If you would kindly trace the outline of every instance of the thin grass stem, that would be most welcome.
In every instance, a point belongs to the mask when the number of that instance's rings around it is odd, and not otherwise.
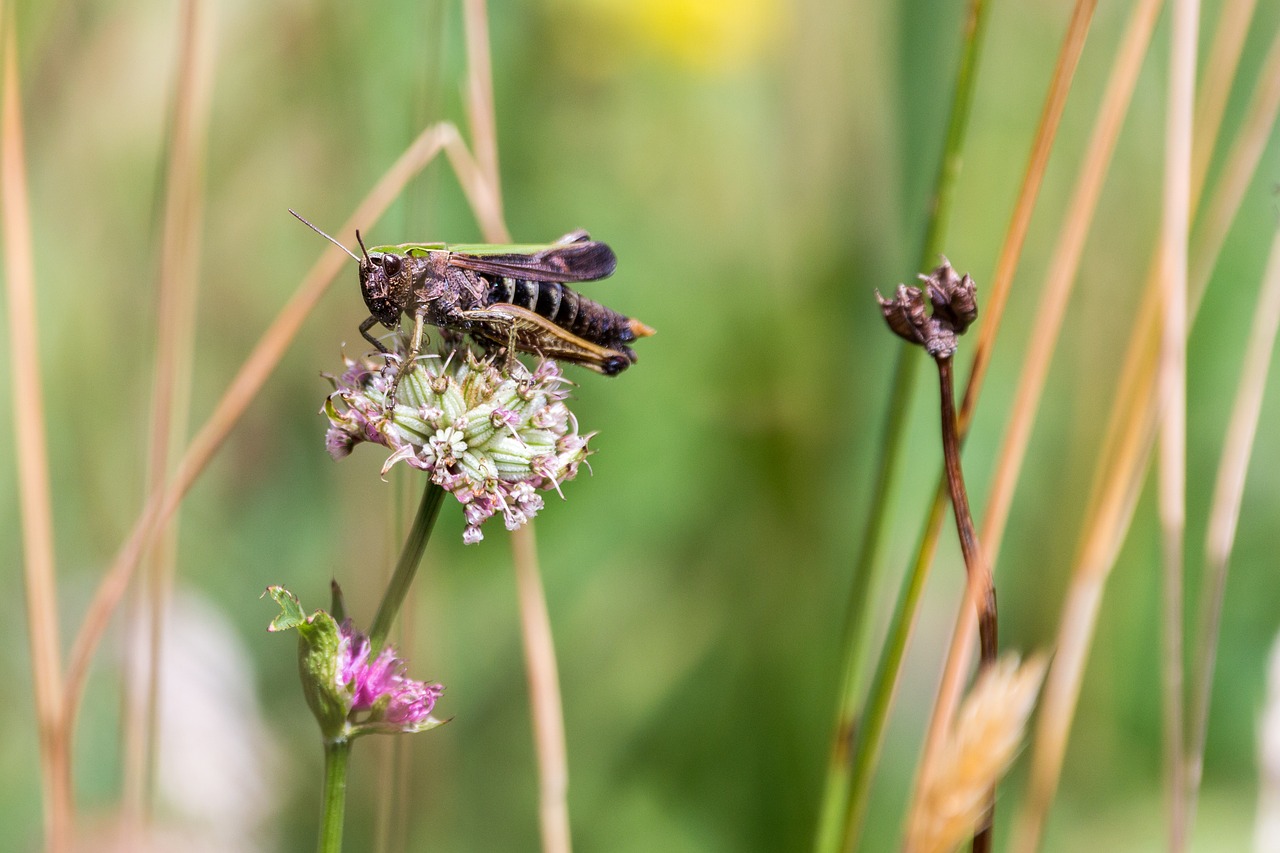
[[[1192,210],[1198,206],[1200,193],[1203,188],[1232,85],[1235,79],[1240,57],[1256,7],[1256,0],[1234,0],[1222,5],[1221,13],[1196,96],[1195,115],[1196,138],[1193,145],[1191,183],[1193,191]]]
[[[351,747],[351,741],[344,739],[324,743],[324,779],[322,793],[321,823],[317,850],[321,853],[341,853],[344,825],[347,776]]]
[[[960,456],[960,442],[957,434],[951,357],[937,360],[941,401],[941,431],[947,482],[966,571],[966,597],[970,609],[977,614],[981,655],[980,674],[995,665],[998,649],[998,631],[996,593],[990,566],[984,559],[969,505]],[[985,819],[977,826],[972,845],[973,853],[987,853],[991,848],[995,801],[994,787],[989,794]],[[921,767],[920,778],[928,777],[929,768]]]
[[[1158,338],[1158,265],[1153,262],[1143,300],[1135,314],[1134,327],[1094,478],[1094,484],[1063,610],[1054,659],[1047,679],[1032,744],[1029,795],[1017,820],[1012,850],[1037,851],[1057,785],[1105,583],[1129,524],[1153,444],[1156,419],[1154,376]],[[1278,32],[1271,44],[1240,131],[1227,156],[1225,169],[1202,213],[1190,244],[1189,317],[1193,320],[1230,223],[1257,166],[1280,107],[1280,36]],[[1199,139],[1213,140],[1218,129],[1198,124]],[[1198,198],[1198,188],[1192,187],[1192,199]]]
[[[1280,318],[1280,231],[1276,231],[1253,316],[1253,322],[1245,352],[1240,379],[1225,438],[1212,501],[1206,538],[1199,624],[1195,642],[1195,664],[1192,670],[1188,748],[1188,817],[1193,820],[1202,773],[1215,661],[1228,571],[1250,458],[1252,451]]]
[[[43,391],[40,375],[35,273],[15,19],[12,5],[3,11],[3,77],[0,110],[0,211],[3,217],[4,265],[8,304],[12,401],[23,549],[23,574],[40,758],[46,850],[58,852],[70,849],[74,827],[69,741],[64,725],[67,711],[59,686],[61,679],[53,521]]]
[[[476,161],[492,190],[492,217],[501,223],[503,218],[500,175],[498,163],[498,151],[487,8],[486,0],[464,0],[465,35],[467,46],[467,114]]]
[[[1170,66],[1163,203],[1161,280],[1162,330],[1158,376],[1161,403],[1158,501],[1163,543],[1162,600],[1163,604],[1162,679],[1165,763],[1170,850],[1175,852],[1187,849],[1187,804],[1184,662],[1184,567],[1183,550],[1186,520],[1186,386],[1188,318],[1187,289],[1192,157],[1192,125],[1199,11],[1199,0],[1174,0]]]
[[[978,339],[958,418],[959,434],[966,435],[986,373],[1017,268],[1065,106],[1096,8],[1097,0],[1077,0],[1058,56],[1024,176],[984,303],[984,321],[978,330]]]
[[[567,800],[568,776],[566,741],[555,651],[545,594],[537,558],[536,541],[532,524],[527,524],[512,533],[512,546],[530,697],[535,748],[538,764],[540,798],[539,809],[543,853],[568,853],[572,846]]]
[[[539,778],[540,828],[544,853],[570,853],[571,833],[567,798],[568,784],[568,762],[561,696],[552,632],[536,549],[533,521],[512,533],[511,541],[530,694],[530,708]],[[498,168],[496,128],[491,71],[487,8],[485,0],[466,0],[464,11],[468,48],[468,114],[476,155],[471,179],[485,191],[473,205],[485,239],[491,242],[511,242],[511,236],[504,219]],[[474,171],[483,175],[483,181],[475,176]]]

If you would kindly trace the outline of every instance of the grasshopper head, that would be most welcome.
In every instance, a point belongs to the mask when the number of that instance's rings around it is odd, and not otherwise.
[[[357,239],[360,243],[364,257],[360,260],[359,275],[362,294],[367,307],[374,318],[389,329],[397,325],[401,314],[407,306],[408,296],[411,292],[410,271],[404,257],[391,253],[367,253],[357,231]]]
[[[381,253],[369,254],[357,229],[356,236],[364,257],[357,256],[344,245],[291,209],[291,214],[352,257],[359,265],[360,284],[365,302],[374,318],[388,328],[394,328],[398,322],[401,312],[405,310],[412,292],[411,275],[404,258],[398,255]]]

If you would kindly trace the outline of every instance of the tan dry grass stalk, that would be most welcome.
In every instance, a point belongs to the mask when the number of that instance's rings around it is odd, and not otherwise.
[[[1193,315],[1202,297],[1235,214],[1265,149],[1280,106],[1280,32],[1272,40],[1245,112],[1245,118],[1234,143],[1228,152],[1212,198],[1197,221],[1191,244],[1190,292]]]
[[[155,365],[147,471],[148,493],[158,493],[170,475],[176,447],[180,447],[188,426],[202,225],[204,160],[213,86],[214,27],[201,0],[185,0],[180,13],[175,84],[157,289],[157,324]],[[134,684],[126,686],[123,722],[124,787],[123,808],[126,827],[139,827],[148,809],[158,721],[158,685],[165,613],[170,595],[177,545],[177,513],[153,549],[146,571],[146,614],[129,629],[139,634],[138,641],[126,644],[126,658],[146,657],[125,668]]]
[[[1190,699],[1191,711],[1188,745],[1188,814],[1194,819],[1196,797],[1201,779],[1218,636],[1229,562],[1233,546],[1250,456],[1252,451],[1280,318],[1280,234],[1277,230],[1253,315],[1253,322],[1246,347],[1240,379],[1225,438],[1212,501],[1205,545],[1205,569],[1202,581],[1201,608]]]
[[[972,835],[975,827],[983,818],[988,802],[988,794],[1009,768],[1019,748],[1046,668],[1044,658],[1035,657],[1020,665],[1016,655],[1007,655],[978,676],[968,697],[963,702],[954,722],[946,725],[944,743],[932,762],[921,767],[919,793],[911,811],[905,848],[910,853],[948,853]]]
[[[308,316],[349,258],[338,246],[329,245],[305,276],[295,292],[266,330],[186,450],[165,490],[150,495],[130,534],[98,586],[73,646],[64,689],[68,729],[75,719],[90,661],[143,553],[151,546],[159,529],[171,515],[273,371]],[[473,192],[484,191],[454,125],[439,122],[425,129],[381,178],[338,232],[344,233],[367,228],[383,214],[407,183],[444,150],[453,163],[462,163],[472,181],[462,180],[463,188],[474,205]]]
[[[1267,669],[1266,699],[1259,725],[1259,792],[1254,834],[1254,850],[1258,853],[1275,853],[1280,850],[1280,635],[1273,641]]]
[[[983,307],[984,322],[980,325],[973,363],[958,417],[958,429],[961,436],[966,434],[983,381],[1028,230],[1061,119],[1098,0],[1077,0],[1054,70],[1019,193]]]
[[[3,29],[3,88],[0,109],[0,211],[3,215],[4,263],[8,305],[15,444],[21,514],[25,600],[39,739],[46,850],[61,851],[69,848],[74,824],[70,771],[70,745],[63,723],[67,712],[59,686],[61,677],[53,524],[42,385],[39,370],[39,352],[32,231],[23,136],[22,107],[13,6],[0,13]]]
[[[467,74],[466,103],[472,144],[477,164],[487,179],[492,191],[486,211],[477,211],[477,216],[487,223],[485,230],[495,234],[485,238],[497,242],[511,242],[504,222],[498,163],[498,153],[487,8],[486,0],[464,0],[465,35],[467,48]]]
[[[1095,477],[1095,483],[1064,608],[1054,660],[1047,679],[1032,748],[1030,790],[1016,829],[1013,850],[1036,851],[1055,792],[1104,587],[1127,530],[1154,440],[1156,417],[1154,376],[1157,341],[1158,275],[1153,267],[1141,307],[1136,311],[1133,331]],[[1191,242],[1190,314],[1193,318],[1225,235],[1255,170],[1280,107],[1280,35],[1274,37],[1236,142],[1231,147],[1223,174],[1205,208],[1200,229]],[[1196,127],[1200,139],[1213,139],[1217,128]]]
[[[1197,137],[1192,150],[1192,210],[1197,209],[1221,123],[1244,44],[1256,6],[1256,0],[1234,0],[1224,4],[1208,57],[1204,67],[1195,106],[1195,121]]]
[[[527,524],[512,534],[513,559],[519,600],[523,643],[530,690],[531,712],[539,774],[539,811],[543,853],[567,853],[572,848],[567,800],[568,774],[566,741],[556,659],[547,605],[537,557],[536,541],[532,525]]]
[[[1162,315],[1160,355],[1157,370],[1160,417],[1158,509],[1162,532],[1162,697],[1170,853],[1187,848],[1185,744],[1183,601],[1184,597],[1184,545],[1186,518],[1186,399],[1188,312],[1188,248],[1191,212],[1192,126],[1199,13],[1199,0],[1174,0],[1167,113],[1160,270]]]

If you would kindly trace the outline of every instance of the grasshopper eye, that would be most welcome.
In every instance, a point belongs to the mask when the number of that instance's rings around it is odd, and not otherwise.
[[[401,260],[397,255],[387,254],[382,259],[382,264],[385,272],[390,278],[395,276],[401,271]]]

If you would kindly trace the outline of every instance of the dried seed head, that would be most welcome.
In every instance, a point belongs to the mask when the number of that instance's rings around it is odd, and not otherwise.
[[[943,263],[930,274],[919,277],[925,284],[933,310],[931,317],[926,315],[923,293],[919,288],[898,285],[894,299],[886,300],[877,292],[877,298],[886,321],[893,332],[908,341],[923,346],[934,359],[950,358],[956,350],[958,335],[965,332],[977,317],[976,286],[969,275],[959,276],[944,256]]]
[[[976,318],[977,314],[976,295],[976,286],[969,275],[958,276],[947,259],[943,256],[943,263],[928,276],[920,276],[926,283],[934,310],[934,317],[950,325],[956,334],[963,334]]]
[[[922,290],[899,283],[896,289],[894,299],[886,300],[877,290],[876,297],[880,304],[884,318],[893,332],[909,342],[924,345],[930,332],[930,322],[926,313]]]
[[[466,528],[462,537],[467,544],[482,540],[481,523],[499,513],[510,531],[524,524],[544,506],[539,491],[560,490],[560,484],[575,477],[580,464],[591,452],[586,445],[593,434],[578,435],[577,424],[563,401],[570,395],[555,362],[543,362],[532,373],[516,360],[504,371],[464,349],[419,357],[399,382],[394,410],[387,411],[387,393],[404,359],[394,360],[386,372],[373,365],[349,360],[343,375],[333,380],[335,388],[323,408],[330,422],[325,444],[334,458],[344,457],[360,442],[380,443],[391,451],[382,472],[401,462],[424,471],[465,505]]]
[[[929,853],[949,853],[971,835],[986,811],[988,793],[1009,768],[1018,750],[1045,671],[1046,661],[1037,656],[1020,665],[1016,655],[1006,655],[980,675],[962,704],[949,731],[948,740],[931,766],[923,767],[920,800],[913,806],[907,849]]]

